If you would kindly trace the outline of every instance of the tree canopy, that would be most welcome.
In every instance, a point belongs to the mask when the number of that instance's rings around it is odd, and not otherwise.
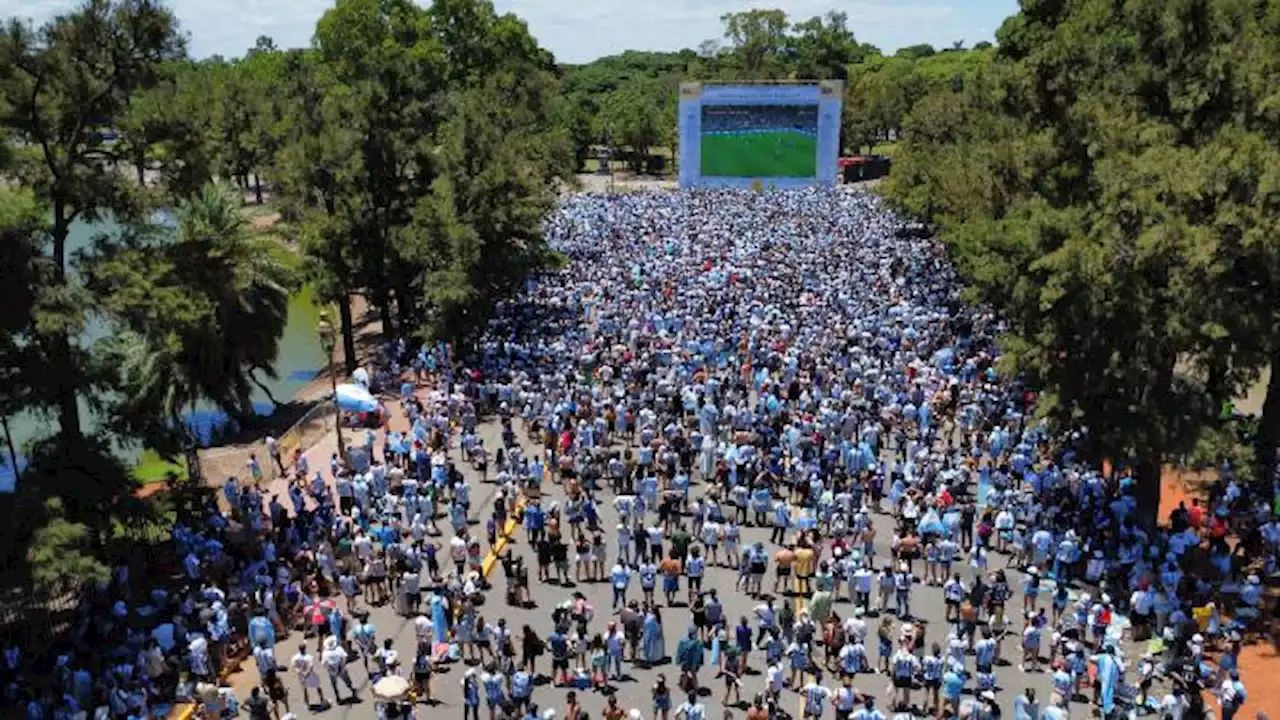
[[[1071,0],[1055,3],[1028,2],[1000,28],[992,62],[958,88],[932,93],[908,112],[888,194],[904,207],[940,228],[976,299],[991,305],[1007,319],[1007,366],[1044,391],[1042,410],[1052,419],[1089,428],[1089,454],[1134,470],[1152,513],[1161,463],[1192,450],[1221,427],[1221,404],[1243,393],[1265,367],[1280,360],[1276,290],[1280,257],[1271,205],[1276,178],[1275,68],[1280,4],[1225,1]],[[1255,447],[1257,460],[1270,469],[1280,432],[1280,383],[1273,374]]]
[[[318,21],[311,48],[285,51],[263,36],[239,59],[190,60],[172,12],[151,0],[91,0],[39,27],[15,18],[0,38],[0,248],[5,263],[2,358],[5,366],[0,413],[51,416],[58,424],[20,450],[28,459],[16,496],[3,499],[14,520],[0,535],[8,557],[27,558],[30,577],[45,585],[98,575],[113,525],[137,516],[133,478],[114,455],[117,447],[143,445],[168,458],[180,457],[194,445],[185,418],[200,404],[217,407],[243,427],[257,422],[252,395],[274,371],[291,292],[305,279],[339,309],[347,361],[354,368],[352,296],[363,295],[377,309],[388,336],[423,336],[467,342],[476,336],[491,305],[554,259],[540,237],[542,219],[574,169],[574,127],[554,61],[514,15],[497,13],[487,0],[438,0],[427,8],[406,0],[340,0]],[[242,205],[269,201],[279,207],[298,246],[288,247],[249,228]],[[72,253],[67,244],[74,222],[112,220],[88,248]],[[106,332],[83,333],[92,321]]]

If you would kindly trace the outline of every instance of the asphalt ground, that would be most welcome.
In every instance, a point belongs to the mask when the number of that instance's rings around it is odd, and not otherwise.
[[[552,630],[551,609],[577,592],[583,594],[596,610],[589,634],[603,633],[611,617],[612,591],[607,579],[565,584],[537,582],[536,557],[522,529],[518,529],[506,551],[524,558],[530,574],[531,604],[516,608],[505,603],[503,569],[496,567],[489,578],[494,585],[478,612],[492,622],[504,617],[517,642],[521,628],[527,624],[544,640]],[[603,690],[577,690],[580,707],[591,718],[602,714],[610,696],[616,695],[623,710],[639,709],[645,718],[653,717],[650,688],[664,674],[672,692],[673,709],[684,700],[676,687],[680,670],[671,660],[650,668],[626,660],[622,677]],[[998,704],[1011,718],[1015,696],[1025,688],[1033,688],[1043,706],[1052,694],[1048,672],[1020,672],[1020,619],[1014,616],[1020,606],[1021,573],[1007,571],[1014,594],[1009,607],[1012,634],[1003,640],[996,670]],[[296,675],[282,672],[292,711],[299,717],[366,718],[375,716],[371,679],[360,659],[348,667],[361,702],[306,707]],[[757,649],[748,655],[749,671],[740,685],[742,702],[727,707],[722,700],[726,688],[712,667],[704,667],[699,676],[708,719],[743,715],[752,696],[764,689],[765,651]],[[461,716],[463,706],[461,681],[468,665],[459,662],[442,665],[432,680],[433,705],[419,704],[419,717]],[[704,592],[715,588],[731,627],[744,615],[756,626],[753,610],[761,601],[735,589],[738,571],[709,564],[703,584]],[[925,626],[926,646],[937,641],[945,647],[948,628],[941,588],[917,582],[911,594],[912,620]],[[379,643],[390,636],[401,656],[403,669],[411,663],[415,644],[412,618],[397,616],[390,604],[369,608]],[[668,657],[674,655],[677,643],[691,625],[692,615],[687,605],[687,582],[683,577],[675,605],[666,606],[659,581],[658,593]],[[538,674],[533,699],[542,709],[553,708],[563,717],[568,688],[552,686],[549,650],[537,663]],[[455,445],[449,455],[473,485],[473,524],[489,518],[497,486],[481,483],[478,474],[462,460]],[[854,688],[877,699],[877,707],[889,715],[890,685],[886,675],[862,674],[855,678]],[[616,557],[615,532],[617,517],[608,490],[597,494],[603,534],[610,548],[606,573]],[[874,561],[876,569],[888,560],[894,520],[886,514],[872,515],[877,534]],[[259,679],[251,659],[231,681],[242,701]],[[771,554],[781,548],[769,542],[772,528],[743,526],[741,547],[762,541]],[[302,638],[296,631],[276,644],[276,656],[282,666],[287,665]],[[477,430],[491,452],[502,443],[498,422],[487,419]],[[800,717],[800,695],[791,687],[781,696],[780,709]],[[543,505],[567,500],[561,485],[543,482]],[[876,612],[868,616],[868,661],[879,661],[875,640]],[[775,602],[793,602],[800,611],[808,600],[785,590]],[[841,619],[854,612],[843,596],[831,608]],[[640,599],[642,595],[638,578],[633,576],[627,599]],[[924,693],[917,689],[911,696],[919,716],[923,716]],[[968,581],[977,571],[958,561],[954,567]],[[1006,557],[992,553],[988,570],[1002,568]],[[765,592],[773,585],[774,567],[772,561],[765,579]],[[828,687],[837,687],[840,681],[830,672],[822,679]],[[690,495],[697,498],[706,488],[695,479]],[[321,669],[326,698],[332,703],[332,689]],[[1087,710],[1082,700],[1072,704],[1073,715]],[[817,646],[812,659],[820,666],[824,650]],[[528,451],[534,447],[517,428],[517,435]],[[1049,596],[1042,589],[1039,606],[1047,607]],[[317,657],[315,639],[307,639],[308,647]],[[1046,636],[1041,654],[1049,647]]]

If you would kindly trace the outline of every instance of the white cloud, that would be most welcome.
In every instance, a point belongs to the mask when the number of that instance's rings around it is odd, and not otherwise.
[[[513,12],[525,19],[540,43],[565,62],[582,62],[626,49],[674,50],[687,47],[694,48],[703,40],[721,37],[720,15],[744,9],[781,7],[796,21],[835,10],[846,12],[856,36],[890,51],[908,44],[927,42],[943,47],[962,37],[969,44],[992,37],[991,30],[1016,9],[1016,0],[770,0],[502,0],[494,0],[500,12]],[[190,50],[195,57],[239,55],[253,45],[257,35],[270,35],[281,48],[308,45],[316,22],[333,0],[168,0],[190,37]],[[27,16],[39,22],[76,6],[75,0],[0,0],[0,17]]]

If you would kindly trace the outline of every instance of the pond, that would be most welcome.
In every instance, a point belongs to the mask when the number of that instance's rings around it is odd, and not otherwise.
[[[311,381],[324,365],[325,357],[315,332],[321,309],[316,303],[313,288],[304,285],[290,299],[287,324],[282,338],[275,367],[276,378],[261,377],[263,383],[274,397],[282,403],[286,402]],[[9,427],[19,454],[30,439],[56,431],[56,418],[25,413],[9,418]],[[96,235],[115,232],[119,227],[113,220],[104,220],[94,223],[78,222],[72,226],[68,241],[68,254],[88,246]],[[225,414],[213,407],[198,407],[189,419],[205,437],[214,428],[228,423]],[[104,322],[91,320],[81,338],[80,343],[91,343],[105,336],[110,331]],[[1,454],[3,463],[0,472],[0,492],[9,492],[13,490],[14,473],[8,462],[7,447]],[[270,413],[273,407],[266,393],[255,388],[253,400],[259,413]],[[122,448],[119,453],[126,461],[136,461],[141,454],[139,448]],[[86,425],[92,427],[98,420],[82,400],[81,409]]]

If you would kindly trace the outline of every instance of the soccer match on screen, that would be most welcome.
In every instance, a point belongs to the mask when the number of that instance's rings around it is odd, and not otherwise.
[[[817,106],[703,106],[701,121],[701,172],[703,176],[722,177],[813,177],[816,173],[816,154],[818,127]]]

